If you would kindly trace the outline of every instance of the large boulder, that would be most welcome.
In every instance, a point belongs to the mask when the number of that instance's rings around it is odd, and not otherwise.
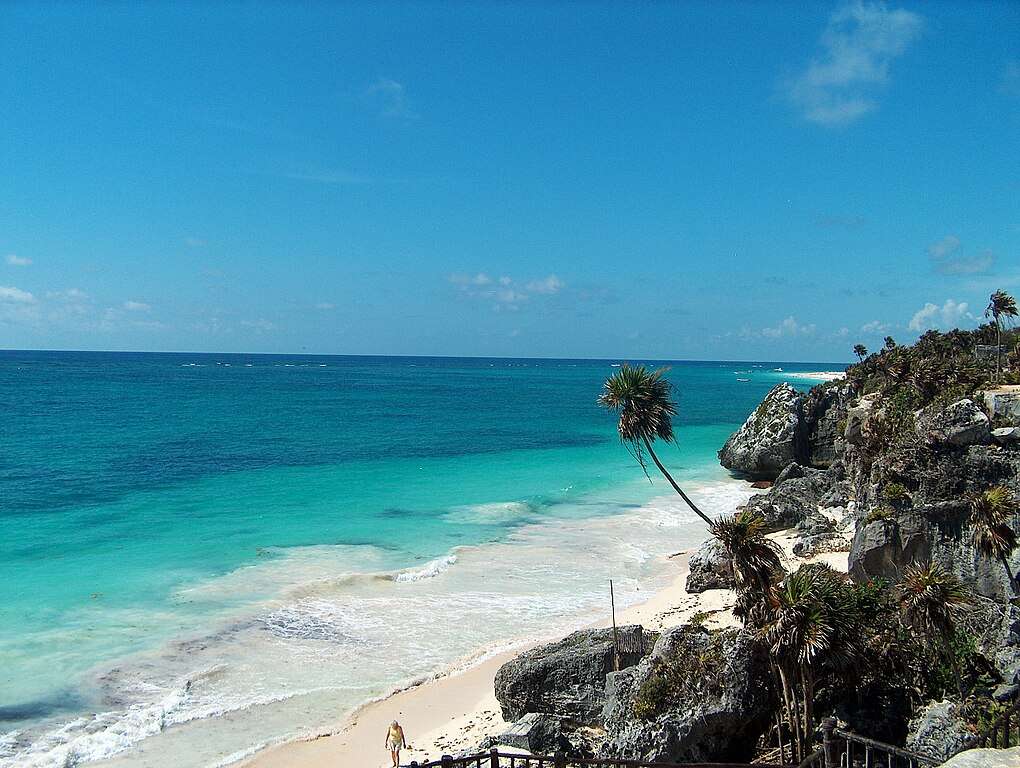
[[[829,473],[821,470],[806,468],[796,464],[791,464],[781,473],[768,493],[752,496],[746,504],[747,509],[761,514],[769,531],[783,530],[797,525],[810,516],[816,514],[823,498],[832,486],[833,480]]]
[[[701,627],[689,625],[670,629],[659,639],[651,655],[636,666],[608,676],[604,719],[606,735],[602,756],[636,760],[669,762],[748,761],[754,754],[759,737],[768,727],[774,701],[766,651],[747,630],[708,631]]]
[[[908,749],[933,758],[940,763],[973,744],[975,734],[957,712],[957,705],[949,701],[932,702],[922,709],[910,723],[906,745]]]
[[[984,390],[984,400],[986,409],[996,423],[1000,423],[1004,425],[1020,426],[1020,385],[1006,385]]]
[[[801,422],[802,394],[784,381],[772,389],[739,430],[728,439],[719,453],[719,459],[724,467],[757,479],[774,479],[790,463],[803,453]]]
[[[526,714],[536,712],[569,717],[583,723],[600,723],[605,696],[606,675],[614,670],[614,638],[612,629],[588,629],[574,632],[562,640],[526,651],[502,666],[495,676],[495,695],[501,706],[504,719],[509,722],[518,720]],[[640,625],[630,625],[618,628],[621,669],[635,665],[649,653],[658,635],[644,631]]]
[[[956,755],[942,764],[941,768],[1017,768],[1020,764],[1020,747],[1014,747],[1007,749],[994,749],[988,748],[967,750]]]
[[[928,409],[916,413],[916,426],[918,434],[932,444],[941,443],[958,447],[980,444],[987,444],[990,440],[990,423],[987,416],[971,399],[961,399],[944,408]]]
[[[575,751],[565,733],[563,718],[551,714],[541,713],[529,713],[507,727],[502,733],[484,740],[479,746],[478,750],[487,750],[492,747],[508,746],[534,754],[545,755],[552,755],[558,752],[570,755]]]
[[[689,571],[685,588],[688,593],[699,593],[711,589],[729,589],[734,587],[734,578],[731,559],[726,551],[719,541],[713,538],[705,541],[689,559]]]
[[[847,410],[853,396],[851,388],[844,381],[836,381],[828,384],[812,388],[804,400],[802,412],[802,430],[805,436],[803,447],[805,453],[797,458],[816,468],[829,468],[838,460],[843,438],[841,428],[847,417]]]

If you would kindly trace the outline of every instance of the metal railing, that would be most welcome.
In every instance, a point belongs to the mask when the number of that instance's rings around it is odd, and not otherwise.
[[[678,763],[648,762],[614,758],[569,758],[561,754],[545,756],[502,753],[494,748],[488,752],[462,757],[443,756],[439,761],[433,761],[420,764],[414,760],[410,765],[416,768],[676,768],[680,766],[684,768],[783,768],[777,764],[767,763],[720,763],[716,762]]]
[[[835,719],[829,718],[822,723],[823,746],[803,760],[797,768],[927,768],[938,765],[940,761],[928,756],[871,739],[852,732],[843,730],[835,727]]]

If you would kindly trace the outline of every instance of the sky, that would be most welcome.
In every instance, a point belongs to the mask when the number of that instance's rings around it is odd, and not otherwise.
[[[0,9],[0,348],[692,359],[849,360],[855,342],[875,349],[888,334],[905,343],[927,329],[978,325],[992,289],[1020,290],[1020,3],[538,3],[6,3]]]

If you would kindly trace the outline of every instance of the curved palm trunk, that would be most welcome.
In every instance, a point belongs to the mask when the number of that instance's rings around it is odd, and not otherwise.
[[[999,557],[1008,577],[1011,591],[1016,592],[1016,585],[1015,578],[1007,557],[1004,553],[1000,553]]]
[[[996,383],[999,382],[1001,374],[1001,325],[998,316],[996,316],[995,321],[996,325],[997,337],[996,378]]]
[[[712,526],[712,520],[697,507],[685,493],[662,464],[655,453],[650,442],[647,438],[643,438],[644,445],[656,466],[662,474],[691,509],[708,525]]]

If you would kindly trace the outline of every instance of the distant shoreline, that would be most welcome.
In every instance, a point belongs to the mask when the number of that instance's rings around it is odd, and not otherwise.
[[[846,376],[844,371],[820,371],[818,372],[790,372],[784,374],[790,378],[830,381],[842,379]]]

